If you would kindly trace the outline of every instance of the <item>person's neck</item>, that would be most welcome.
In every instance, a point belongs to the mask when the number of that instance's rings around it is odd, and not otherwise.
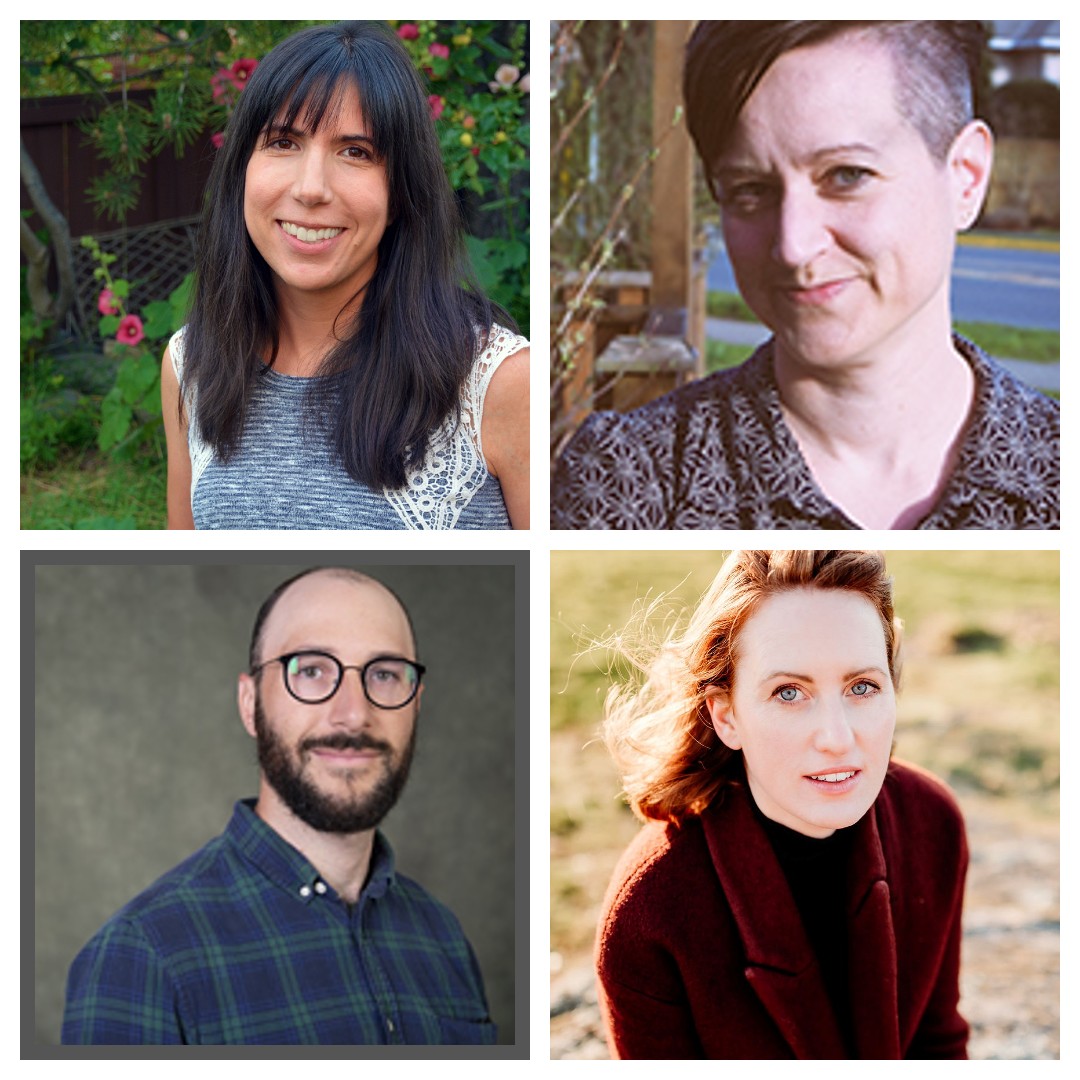
[[[862,526],[874,528],[912,528],[934,506],[952,471],[973,398],[975,381],[970,366],[956,350],[947,327],[930,333],[904,335],[900,340],[887,342],[871,356],[839,370],[810,366],[786,352],[778,340],[775,350],[775,373],[784,417],[821,489]]]
[[[355,316],[364,296],[343,299],[339,292],[323,294],[303,293],[299,294],[279,288],[277,292],[278,327],[278,350],[274,366],[275,370],[282,374],[307,377],[319,373],[326,356],[341,338],[341,334]]]
[[[355,904],[368,876],[374,843],[375,829],[347,834],[328,833],[314,829],[291,812],[263,779],[255,809],[257,815],[310,861],[324,879],[346,903]]]

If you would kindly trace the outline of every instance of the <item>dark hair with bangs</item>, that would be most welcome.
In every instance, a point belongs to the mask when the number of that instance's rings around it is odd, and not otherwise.
[[[495,320],[515,330],[514,322],[476,287],[464,250],[461,218],[444,170],[425,89],[401,43],[383,24],[344,23],[300,31],[277,46],[260,62],[240,96],[212,169],[200,232],[192,310],[186,329],[180,401],[196,387],[192,418],[205,442],[226,461],[238,447],[255,382],[264,372],[260,356],[272,367],[279,349],[277,301],[271,271],[248,235],[244,215],[245,178],[249,159],[271,125],[313,130],[332,119],[346,93],[356,90],[376,155],[385,163],[389,195],[388,225],[378,247],[377,267],[355,316],[334,325],[336,341],[319,373],[338,376],[342,391],[328,407],[326,394],[310,393],[305,412],[325,429],[349,476],[374,488],[403,486],[407,470],[422,463],[430,437],[446,417],[458,414],[460,391],[484,335]]]
[[[978,84],[985,30],[979,21],[701,21],[687,44],[684,72],[684,95],[688,127],[707,173],[725,151],[743,107],[773,63],[785,53],[799,47],[817,44],[848,34],[865,34],[885,46],[893,56],[898,110],[919,132],[934,159],[943,162],[955,137],[974,114],[974,94]]]

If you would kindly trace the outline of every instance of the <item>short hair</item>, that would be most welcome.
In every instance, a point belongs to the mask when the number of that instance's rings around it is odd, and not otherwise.
[[[631,684],[614,686],[606,699],[603,738],[622,776],[624,794],[637,817],[677,822],[702,812],[741,768],[742,753],[725,746],[713,728],[707,702],[717,688],[729,693],[733,689],[739,633],[766,597],[800,588],[847,590],[864,596],[876,607],[883,628],[889,672],[895,687],[899,682],[900,625],[894,615],[891,583],[880,551],[732,551],[681,632],[674,630],[645,657],[633,660],[642,677]],[[617,643],[608,642],[626,654],[624,634]]]
[[[193,418],[203,440],[225,461],[239,449],[246,415],[265,353],[271,367],[278,354],[278,307],[271,271],[248,235],[243,210],[248,160],[275,121],[314,130],[333,120],[345,92],[356,91],[376,155],[386,163],[389,220],[378,247],[377,265],[355,317],[334,324],[337,340],[320,373],[334,376],[341,393],[329,397],[314,384],[305,401],[305,419],[326,433],[341,464],[352,478],[377,490],[404,486],[408,469],[422,465],[430,439],[444,422],[459,415],[460,393],[484,336],[495,320],[513,329],[513,320],[477,288],[465,251],[461,215],[443,165],[439,141],[425,89],[402,42],[384,24],[353,22],[304,29],[278,44],[257,66],[239,97],[215,156],[198,241],[195,286],[185,339],[180,410],[194,391]]]
[[[249,649],[249,673],[253,674],[260,663],[264,625],[283,594],[294,584],[306,577],[316,573],[325,573],[349,580],[356,584],[371,584],[380,587],[395,599],[403,611],[413,640],[414,648],[416,647],[416,635],[411,615],[402,600],[393,589],[369,575],[349,567],[331,566],[327,567],[312,567],[304,570],[278,585],[265,599],[257,612],[252,631]]]
[[[973,117],[985,35],[981,21],[701,21],[687,44],[684,71],[684,97],[688,128],[707,173],[726,150],[741,111],[771,65],[784,53],[799,47],[817,44],[845,35],[866,35],[881,43],[893,56],[898,110],[918,130],[933,158],[944,161],[955,137]]]

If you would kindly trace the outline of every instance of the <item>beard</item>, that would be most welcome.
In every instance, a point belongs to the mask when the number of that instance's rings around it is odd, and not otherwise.
[[[267,721],[260,699],[257,695],[254,715],[259,763],[266,780],[292,813],[320,833],[350,834],[374,829],[395,804],[406,782],[414,751],[416,736],[415,723],[409,742],[395,763],[391,745],[366,733],[351,735],[343,733],[304,740],[297,744],[295,758],[291,749]],[[365,789],[343,798],[328,794],[316,785],[305,770],[308,752],[317,747],[340,750],[377,750],[383,755],[380,761],[371,765],[378,773]]]

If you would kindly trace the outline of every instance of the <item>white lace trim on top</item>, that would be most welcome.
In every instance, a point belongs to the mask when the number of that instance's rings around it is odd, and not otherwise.
[[[423,465],[408,474],[405,486],[399,489],[384,489],[383,494],[405,525],[414,530],[441,530],[454,528],[462,512],[486,480],[488,473],[481,437],[484,400],[492,378],[502,361],[529,345],[527,340],[496,324],[491,330],[462,388],[460,422],[449,416],[431,437]],[[191,499],[199,480],[213,457],[213,449],[200,437],[195,420],[195,386],[190,386],[185,394],[185,407],[188,418],[188,443],[191,462]],[[182,380],[184,327],[170,339],[170,353],[178,381]]]
[[[387,500],[410,530],[441,530],[454,528],[461,513],[487,478],[488,471],[482,448],[481,433],[484,400],[492,377],[502,361],[529,345],[527,340],[496,324],[490,332],[485,346],[478,355],[462,389],[460,422],[449,416],[432,437],[422,466],[408,474],[405,487],[393,490],[383,489]]]
[[[184,399],[184,405],[188,421],[188,441],[191,469],[190,498],[193,504],[196,486],[207,466],[213,460],[213,449],[201,438],[195,418],[195,386],[187,387]],[[170,354],[178,382],[182,382],[183,363],[183,345],[186,327],[181,327],[171,338],[169,344]]]

